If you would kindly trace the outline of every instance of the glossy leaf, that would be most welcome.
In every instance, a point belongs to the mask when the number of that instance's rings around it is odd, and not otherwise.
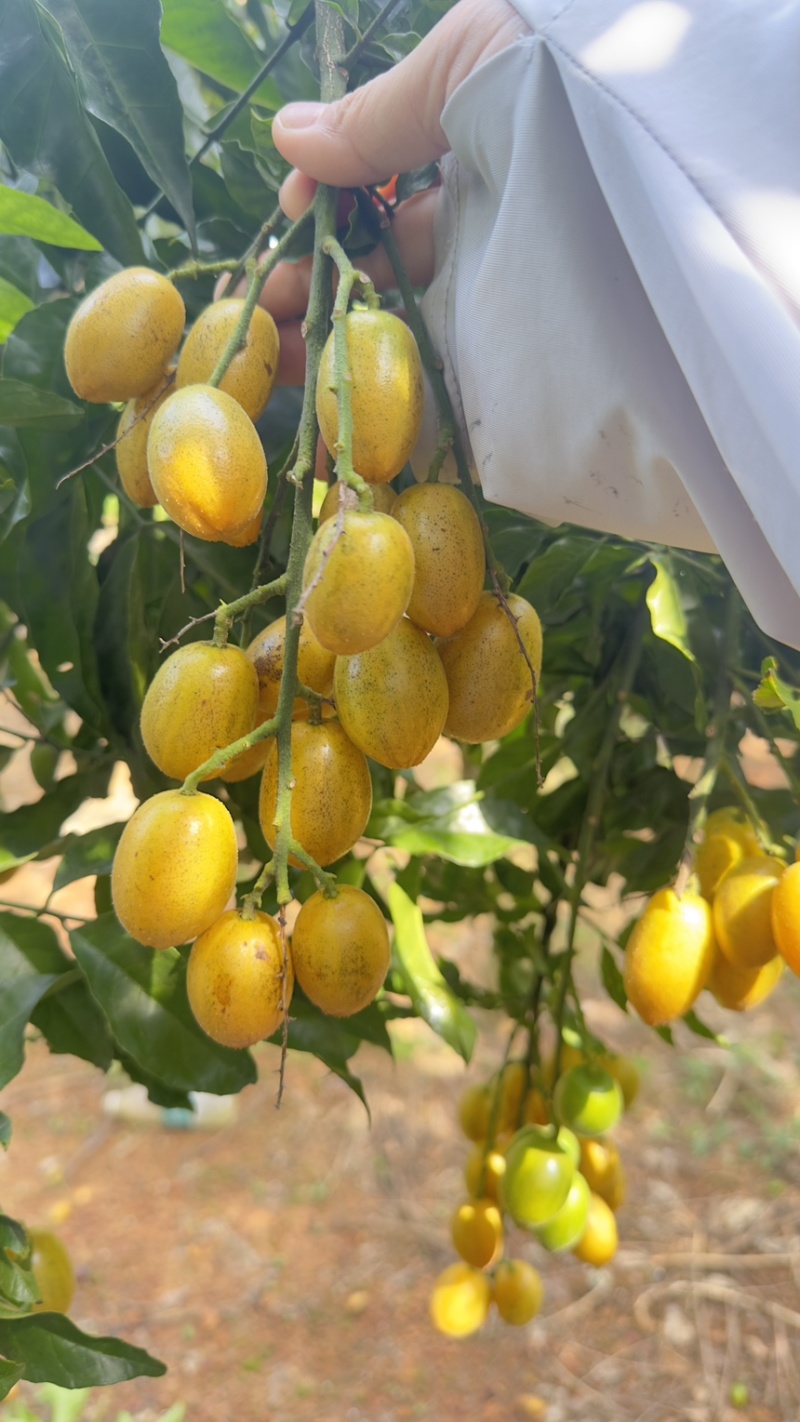
[[[183,113],[175,80],[159,44],[160,2],[154,0],[52,0],[38,0],[56,19],[76,78],[84,108],[122,135],[130,144],[145,169],[179,213],[189,233],[193,235],[194,223],[190,178],[183,137]]]
[[[219,1094],[236,1093],[256,1079],[255,1065],[249,1053],[221,1047],[203,1033],[190,1010],[185,986],[186,961],[176,949],[157,951],[141,946],[125,933],[112,913],[70,933],[72,948],[96,1000],[103,1010],[120,1045],[146,1070],[166,1085],[180,1091],[201,1090]]]
[[[31,0],[0,0],[0,137],[17,165],[55,184],[90,234],[126,265],[142,260],[143,252],[131,205],[114,179],[95,131],[82,110],[74,78],[60,52],[57,32],[50,17]]]
[[[669,555],[651,555],[650,561],[655,570],[655,577],[647,590],[646,599],[650,613],[652,628],[655,635],[675,647],[692,663],[696,660],[688,639],[688,628],[680,592],[680,571]]]
[[[0,425],[15,427],[32,427],[52,431],[72,428],[83,419],[83,411],[81,407],[63,397],[13,379],[0,379]]]
[[[609,996],[623,1011],[627,1011],[627,1000],[622,973],[613,955],[607,947],[603,946],[601,953],[601,974],[603,983]]]
[[[84,1333],[62,1314],[42,1313],[23,1318],[0,1321],[0,1352],[8,1359],[23,1366],[22,1376],[33,1382],[52,1382],[68,1388],[104,1386],[141,1376],[160,1377],[166,1373],[165,1365],[141,1349],[114,1338],[92,1336]]]
[[[219,0],[164,0],[161,33],[162,43],[186,59],[204,74],[237,93],[247,87],[263,62],[241,28]],[[269,77],[257,90],[254,100],[276,110],[281,105],[281,94]]]
[[[800,731],[800,693],[777,676],[778,663],[774,657],[764,659],[761,669],[761,682],[753,694],[753,699],[757,706],[767,711],[784,710],[788,712],[794,722],[795,727]]]
[[[466,1008],[451,991],[433,958],[426,938],[422,913],[397,882],[388,891],[388,902],[395,929],[395,953],[410,997],[415,1010],[431,1028],[461,1055],[466,1062],[470,1060],[477,1035],[475,1023]]]
[[[24,1372],[24,1364],[20,1362],[14,1362],[4,1359],[0,1359],[0,1399],[7,1397],[11,1390],[22,1377]]]
[[[86,877],[110,872],[118,840],[125,826],[124,822],[96,828],[81,835],[71,835],[64,842],[62,849],[62,858],[57,869],[53,887],[55,892],[67,885]]]
[[[30,1021],[44,1036],[52,1053],[71,1054],[90,1062],[102,1070],[107,1070],[112,1061],[113,1045],[105,1018],[89,993],[86,985],[74,963],[63,951],[50,925],[34,919],[17,919],[14,931],[18,945],[40,975],[52,975],[55,979],[51,990],[44,995],[31,1012]]]
[[[3,345],[18,322],[35,305],[30,297],[0,275],[0,345]]]
[[[0,977],[3,983],[3,991],[0,995],[0,1086],[5,1086],[21,1069],[24,1059],[24,1032],[32,1011],[43,995],[58,980],[59,972],[40,972],[35,960],[35,948],[53,931],[34,920],[28,920],[19,915],[0,913]]]
[[[0,233],[28,237],[51,245],[93,251],[102,250],[102,244],[69,216],[38,196],[8,187],[0,187]]]

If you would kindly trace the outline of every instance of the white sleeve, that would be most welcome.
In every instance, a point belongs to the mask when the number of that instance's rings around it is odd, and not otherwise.
[[[437,275],[423,303],[487,498],[553,523],[566,521],[646,541],[720,552],[757,621],[770,635],[800,648],[800,0],[512,0],[534,33],[485,63],[453,93],[442,120],[453,150],[443,164],[444,189],[437,238]]]

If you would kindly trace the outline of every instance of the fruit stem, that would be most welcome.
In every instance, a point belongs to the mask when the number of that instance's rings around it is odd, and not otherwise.
[[[345,54],[342,60],[342,66],[350,70],[369,44],[373,36],[399,2],[399,0],[386,0],[386,2],[362,33],[359,39],[349,52]]]
[[[642,652],[644,636],[649,622],[649,608],[643,594],[629,632],[606,682],[607,695],[611,702],[611,709],[599,751],[591,767],[591,779],[578,838],[573,879],[569,892],[570,914],[561,974],[555,992],[552,1015],[557,1034],[552,1086],[559,1080],[563,1050],[563,1019],[568,992],[572,983],[576,931],[583,890],[588,878],[589,857],[601,822],[608,782],[609,770],[616,745],[621,717],[635,678]]]
[[[252,890],[244,897],[240,906],[240,913],[243,920],[252,921],[255,917],[257,911],[260,907],[262,898],[268,884],[274,876],[275,870],[275,862],[273,857],[263,867],[253,886]]]
[[[227,259],[214,262],[204,262],[198,259],[189,261],[173,269],[166,273],[167,278],[171,281],[195,279],[205,275],[220,275],[226,272],[233,272],[239,264],[238,259]]]
[[[246,613],[253,607],[286,593],[287,578],[285,574],[270,582],[254,589],[231,602],[222,604],[216,613],[213,640],[214,647],[222,647],[226,645],[232,624],[240,616]]]
[[[200,782],[212,778],[238,756],[258,744],[276,734],[278,727],[277,715],[229,745],[218,750],[186,778],[181,789],[181,793],[188,795],[197,793]]]
[[[354,471],[352,451],[353,435],[351,388],[352,384],[347,341],[347,310],[353,288],[359,286],[369,300],[369,292],[375,297],[374,288],[369,279],[355,269],[336,238],[330,237],[322,243],[322,251],[331,257],[338,268],[339,280],[332,318],[334,333],[334,389],[337,398],[338,426],[335,471],[338,479],[354,490],[358,497],[360,511],[369,512],[373,509],[373,496],[369,484]]]

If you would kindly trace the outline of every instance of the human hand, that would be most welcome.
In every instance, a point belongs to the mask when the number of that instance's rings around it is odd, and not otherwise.
[[[399,172],[407,172],[443,156],[449,145],[441,124],[442,111],[457,86],[481,64],[530,31],[508,0],[460,0],[421,42],[417,49],[397,66],[334,103],[297,103],[288,105],[274,117],[273,136],[277,149],[295,168],[283,184],[279,198],[285,214],[294,221],[310,206],[318,181],[349,188],[382,181]],[[306,350],[300,327],[308,303],[311,258],[279,265],[268,279],[260,300],[278,322],[282,347],[277,380],[290,385],[303,382]],[[427,285],[434,273],[434,216],[440,193],[434,187],[403,202],[396,209],[393,231],[413,285]],[[395,285],[388,259],[380,246],[358,263],[380,290]]]

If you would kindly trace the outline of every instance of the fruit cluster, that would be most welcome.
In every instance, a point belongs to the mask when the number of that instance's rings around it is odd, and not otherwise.
[[[666,1024],[689,1012],[706,987],[723,1007],[739,1013],[756,1007],[775,989],[786,965],[800,976],[800,862],[787,867],[783,859],[763,851],[755,831],[742,814],[728,806],[710,814],[692,866],[700,889],[679,894],[673,889],[660,890],[648,903],[628,940],[624,977],[626,995],[644,1021],[651,1025]]]
[[[443,732],[472,744],[502,737],[524,720],[541,671],[540,619],[524,599],[484,591],[486,569],[482,527],[469,499],[453,485],[417,484],[396,495],[389,482],[402,470],[418,437],[422,416],[422,367],[414,336],[396,316],[372,308],[352,310],[345,319],[354,478],[331,489],[306,555],[301,598],[244,649],[227,643],[228,626],[218,620],[213,641],[180,646],[161,666],[143,698],[140,729],[147,752],[164,775],[187,783],[143,803],[123,832],[112,870],[112,895],[117,917],[134,939],[159,950],[193,940],[186,985],[194,1015],[208,1035],[227,1046],[244,1047],[272,1034],[286,1018],[295,978],[309,999],[327,1014],[349,1016],[372,1002],[388,971],[391,950],[384,916],[371,895],[350,885],[335,887],[323,871],[351,850],[364,833],[373,806],[369,758],[394,771],[419,765]],[[66,365],[76,393],[90,400],[130,401],[120,421],[117,463],[125,491],[144,507],[158,502],[183,530],[203,539],[242,545],[258,537],[268,474],[254,423],[269,399],[278,359],[278,336],[271,318],[257,307],[244,338],[242,301],[223,300],[199,315],[170,374],[184,322],[183,304],[168,279],[141,268],[118,274],[91,293],[73,318],[66,340]],[[282,784],[290,783],[289,864],[312,869],[323,887],[301,906],[289,948],[280,923],[260,911],[251,894],[238,911],[226,907],[235,887],[238,857],[234,822],[223,799],[197,792],[198,782],[218,776],[231,783],[260,772],[259,816],[265,840],[277,854]],[[319,430],[330,452],[341,453],[333,332],[322,353],[316,395]],[[277,740],[288,628],[299,626],[296,687],[291,687],[291,778],[286,776]],[[228,361],[235,332],[246,343]]]
[[[483,1324],[493,1303],[504,1321],[518,1326],[529,1322],[541,1308],[543,1289],[538,1271],[525,1260],[505,1257],[505,1240],[509,1222],[532,1235],[547,1252],[571,1251],[581,1260],[598,1268],[612,1260],[617,1246],[616,1212],[625,1200],[625,1172],[616,1146],[605,1138],[638,1091],[638,1075],[630,1060],[606,1055],[587,1060],[582,1052],[564,1043],[557,1077],[555,1055],[536,1068],[524,1060],[512,1060],[485,1085],[468,1089],[461,1098],[459,1116],[462,1132],[474,1143],[464,1170],[469,1198],[458,1207],[451,1221],[452,1242],[462,1261],[449,1266],[436,1281],[429,1306],[436,1329],[454,1338],[469,1335]]]

